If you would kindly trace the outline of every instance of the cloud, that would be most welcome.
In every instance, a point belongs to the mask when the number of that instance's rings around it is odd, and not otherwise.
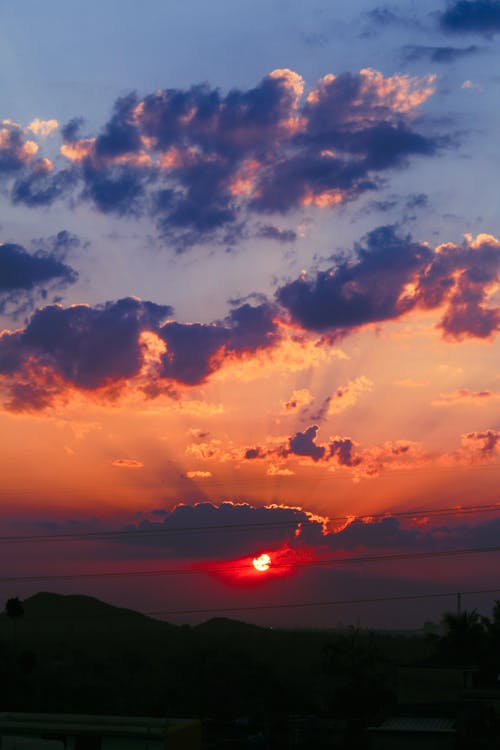
[[[323,444],[317,444],[317,434],[320,426],[314,424],[302,431],[297,432],[285,441],[274,441],[269,440],[267,445],[248,448],[243,454],[243,458],[247,460],[264,459],[271,459],[271,464],[277,468],[276,461],[281,462],[289,458],[311,459],[314,464],[325,463],[352,468],[357,467],[364,461],[364,457],[357,449],[353,440],[348,437],[335,436]],[[370,467],[369,474],[375,473]]]
[[[439,20],[441,28],[445,31],[452,33],[479,33],[487,35],[498,33],[500,30],[500,2],[497,0],[455,0],[454,2],[450,2],[445,12],[441,14]]]
[[[283,229],[277,226],[266,224],[259,227],[257,234],[258,237],[275,240],[284,244],[294,242],[297,238],[297,234],[294,230],[288,229]]]
[[[55,133],[59,125],[58,121],[54,119],[44,120],[38,119],[40,118],[36,118],[28,125],[27,130],[31,131],[35,135],[37,135],[45,138],[50,136]]]
[[[364,376],[360,376],[351,380],[344,386],[340,386],[332,395],[328,401],[328,407],[327,414],[330,416],[341,412],[353,405],[357,402],[361,394],[371,391],[374,383]]]
[[[309,277],[305,274],[279,288],[276,295],[277,301],[288,310],[293,321],[308,330],[328,331],[338,338],[366,324],[397,319],[414,310],[441,310],[442,316],[438,325],[445,338],[456,340],[467,338],[489,338],[497,332],[500,324],[500,308],[488,306],[489,295],[495,290],[500,279],[500,242],[490,235],[481,234],[474,238],[468,234],[461,245],[446,243],[433,249],[425,243],[414,242],[410,236],[400,237],[393,226],[384,226],[372,231],[366,236],[364,245],[356,246],[351,258],[339,258],[335,266]]]
[[[0,175],[8,176],[18,172],[35,159],[39,149],[38,145],[35,141],[27,139],[21,127],[15,123],[8,120],[4,120],[0,122]]]
[[[20,245],[10,243],[0,244],[0,311],[5,312],[10,309],[15,312],[35,304],[33,294],[38,291],[42,298],[47,296],[47,290],[59,288],[76,282],[78,275],[76,271],[58,259],[56,254],[39,249],[33,253],[29,253]]]
[[[258,295],[258,305],[247,302],[234,306],[226,317],[211,323],[180,323],[172,318],[172,307],[130,298],[95,306],[75,305],[68,308],[53,304],[37,310],[23,329],[0,334],[0,379],[12,400],[6,402],[10,409],[41,408],[74,389],[115,400],[129,382],[147,398],[162,396],[177,398],[176,387],[201,385],[211,379],[222,381],[236,378],[244,381],[285,369],[291,371],[312,367],[333,357],[347,358],[331,343],[365,325],[393,320],[414,311],[439,310],[438,326],[445,339],[459,341],[468,338],[488,339],[497,333],[500,321],[500,308],[490,305],[500,279],[500,242],[490,235],[466,236],[463,244],[445,243],[435,248],[398,235],[394,227],[385,226],[371,232],[350,256],[337,257],[335,266],[310,278],[305,274],[277,289],[275,304]],[[71,283],[77,278],[73,269],[41,249],[32,255],[15,245],[3,245],[0,250],[5,295],[31,290],[43,283]],[[363,375],[338,388],[310,419],[317,422],[355,403],[361,394],[371,389],[371,383]],[[314,429],[295,435],[290,449],[320,459],[327,455],[330,447],[314,445]],[[78,239],[63,233],[56,236],[54,245],[62,256]]]
[[[94,308],[82,304],[66,308],[56,305],[49,306],[35,312],[25,329],[13,332],[4,332],[0,337],[0,371],[10,391],[16,396],[9,406],[16,411],[22,404],[19,395],[19,388],[36,388],[48,398],[73,386],[85,390],[95,389],[117,384],[137,374],[142,366],[142,350],[139,339],[141,330],[156,326],[171,313],[171,308],[129,298]],[[33,399],[26,401],[26,408],[33,408]]]
[[[500,430],[488,429],[483,431],[476,431],[470,432],[464,435],[462,441],[465,449],[469,451],[473,459],[477,457],[484,459],[489,459],[498,454],[500,447]]]
[[[444,393],[440,394],[438,399],[433,400],[432,404],[436,406],[449,406],[463,403],[477,405],[483,406],[481,405],[491,404],[492,401],[500,399],[500,393],[494,392],[490,390],[475,391],[471,391],[467,388],[462,388],[449,393]]]
[[[474,44],[464,48],[444,46],[407,45],[403,48],[403,59],[407,62],[414,62],[422,60],[440,64],[451,64],[462,58],[481,53],[482,49]]]
[[[129,533],[123,543],[158,548],[175,557],[226,559],[255,553],[255,549],[264,549],[268,547],[280,547],[287,543],[301,545],[321,541],[324,519],[300,508],[277,505],[260,507],[245,503],[223,502],[217,505],[205,501],[191,505],[177,505],[172,510],[163,512],[161,519],[145,517],[125,529]],[[140,532],[134,537],[133,531]]]
[[[5,171],[21,171],[12,193],[13,201],[33,207],[47,205],[78,190],[79,199],[91,203],[98,211],[124,216],[149,216],[162,235],[180,251],[209,237],[231,243],[246,235],[243,228],[250,214],[283,214],[304,206],[331,207],[378,187],[383,172],[406,165],[410,156],[433,155],[444,142],[442,138],[417,132],[414,128],[414,113],[434,93],[434,77],[386,76],[373,70],[324,76],[305,97],[305,81],[290,69],[278,69],[265,76],[255,87],[246,90],[234,89],[225,94],[205,84],[183,89],[164,89],[140,98],[132,92],[116,100],[111,116],[97,135],[81,136],[82,121],[75,118],[61,128],[62,144],[59,155],[65,166],[55,169],[48,159],[33,160],[39,148],[35,141],[28,145],[20,128],[5,126]],[[257,235],[284,243],[296,240],[296,231],[269,223],[260,224]],[[35,131],[42,136],[49,126],[40,122]],[[2,147],[0,138],[0,172]]]
[[[23,204],[29,207],[49,206],[58,198],[69,195],[76,183],[77,177],[75,171],[70,169],[63,169],[59,171],[55,171],[52,163],[47,159],[40,159],[33,162],[30,171],[25,175],[16,180],[12,188],[11,199],[14,204]]]
[[[75,252],[88,247],[89,242],[84,240],[74,233],[64,229],[49,237],[43,237],[37,238],[32,241],[32,245],[40,249],[61,261],[65,260],[69,256]]]
[[[22,246],[3,242],[0,246],[0,294],[13,291],[29,290],[46,282],[57,280],[62,283],[75,283],[77,276],[76,272],[49,253],[39,250],[32,254],[28,253]]]
[[[143,468],[144,464],[140,461],[135,459],[121,458],[117,458],[119,459],[114,459],[111,463],[114,467],[129,469],[136,469]]]
[[[291,397],[285,402],[281,402],[281,414],[286,415],[295,413],[302,410],[313,402],[314,398],[307,388],[293,390]]]
[[[131,298],[126,298],[95,307],[77,305],[67,308],[56,305],[46,307],[35,312],[25,329],[13,332],[5,331],[0,335],[0,376],[12,398],[6,405],[16,411],[22,407],[24,394],[27,409],[47,405],[56,396],[74,388],[84,391],[107,391],[108,398],[116,398],[127,380],[138,378],[147,397],[170,393],[171,384],[195,385],[203,382],[225,363],[272,347],[278,342],[280,334],[273,317],[272,305],[249,306],[248,302],[235,309],[223,320],[210,325],[201,323],[181,324],[169,319],[173,311],[171,307]]]
[[[268,304],[253,306],[246,303],[230,312],[224,321],[210,325],[198,323],[186,324],[167,322],[159,331],[160,338],[165,342],[167,350],[162,359],[160,374],[161,378],[169,378],[192,385],[205,381],[210,374],[221,366],[222,361],[272,347],[279,339],[279,332],[274,319],[274,309]]]
[[[252,557],[265,551],[280,564],[288,562],[298,571],[303,560],[328,566],[328,560],[334,568],[347,557],[362,558],[372,555],[409,554],[468,548],[493,546],[497,543],[500,530],[500,518],[481,520],[469,516],[469,522],[464,524],[459,507],[431,522],[420,514],[403,520],[388,513],[383,517],[334,516],[319,516],[304,508],[281,505],[256,506],[250,503],[223,502],[219,504],[202,502],[191,505],[178,505],[172,509],[138,514],[139,519],[124,528],[127,533],[120,541],[122,545],[134,548],[138,554],[160,549],[164,556],[197,560],[231,560],[242,563],[247,556],[250,569]]]
[[[316,437],[318,429],[319,429],[317,425],[313,425],[303,432],[298,432],[289,439],[289,453],[299,456],[306,456],[312,458],[314,462],[323,458],[325,454],[325,447],[316,444]]]

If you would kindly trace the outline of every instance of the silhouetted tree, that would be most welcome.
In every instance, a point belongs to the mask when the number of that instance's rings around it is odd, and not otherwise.
[[[4,611],[6,615],[14,620],[19,618],[24,615],[24,609],[23,605],[21,601],[18,597],[12,597],[14,598],[9,598],[6,602]]]
[[[480,614],[475,609],[458,613],[449,612],[444,614],[442,621],[445,634],[442,643],[444,654],[449,662],[457,665],[472,664],[478,665],[487,646],[489,620]]]
[[[13,639],[15,644],[17,640],[17,631],[16,624],[19,619],[24,616],[24,609],[23,605],[21,601],[18,597],[12,597],[7,600],[5,606],[4,611],[8,618],[10,618],[12,623],[13,629]]]

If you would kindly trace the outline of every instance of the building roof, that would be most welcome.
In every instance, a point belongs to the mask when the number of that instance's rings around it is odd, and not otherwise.
[[[431,733],[455,733],[455,720],[451,718],[425,717],[390,717],[377,727],[370,727],[370,731],[383,732]]]
[[[69,735],[73,734],[84,735],[94,734],[113,736],[155,737],[160,738],[167,734],[193,724],[197,720],[150,717],[108,716],[68,714],[49,714],[4,712],[0,714],[0,733],[11,734],[15,733],[32,735],[47,731]]]

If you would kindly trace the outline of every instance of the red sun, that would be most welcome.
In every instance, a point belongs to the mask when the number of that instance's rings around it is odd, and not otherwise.
[[[266,553],[264,553],[259,556],[253,559],[252,563],[255,569],[259,572],[265,572],[269,570],[271,563],[271,557]]]

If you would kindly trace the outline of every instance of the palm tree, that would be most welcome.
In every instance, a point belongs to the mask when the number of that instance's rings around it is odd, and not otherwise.
[[[476,664],[480,658],[487,639],[489,621],[475,610],[457,613],[449,612],[442,617],[442,624],[445,632],[443,643],[447,657],[452,663],[462,665],[471,663]]]

